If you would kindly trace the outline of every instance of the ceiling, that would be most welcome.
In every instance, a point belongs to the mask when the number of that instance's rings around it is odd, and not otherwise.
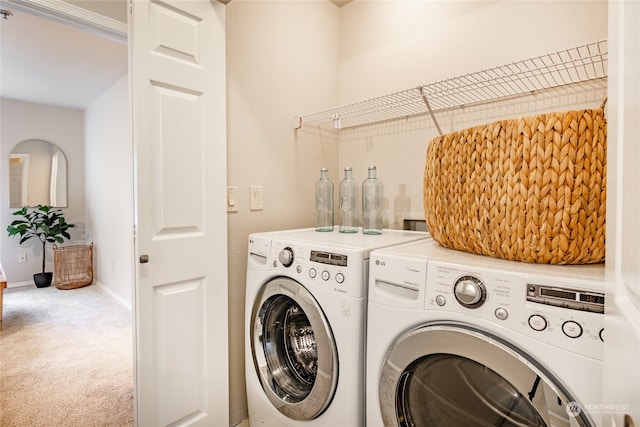
[[[0,97],[10,98],[31,102],[84,110],[91,103],[127,73],[128,65],[127,44],[114,41],[62,23],[3,5],[3,9],[9,9],[13,15],[5,19],[0,18]]]
[[[112,37],[105,38],[92,31],[82,30],[82,26],[65,24],[65,19],[49,19],[47,12],[39,14],[38,7],[39,3],[28,0],[0,0],[0,8],[12,12],[8,19],[0,18],[0,97],[83,110],[127,73],[128,67],[127,43]],[[87,0],[68,0],[50,4],[57,6],[51,10],[55,13],[73,8],[71,15],[84,14],[80,9],[85,9],[95,17],[104,15],[113,22],[126,20],[126,3],[122,0],[95,1]],[[341,7],[353,0],[331,0],[336,6]],[[230,0],[218,0],[226,3]]]

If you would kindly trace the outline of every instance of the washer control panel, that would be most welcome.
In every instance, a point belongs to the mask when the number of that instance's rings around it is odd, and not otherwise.
[[[430,259],[427,263],[427,275],[424,305],[426,309],[461,313],[470,320],[487,321],[545,342],[584,355],[601,359],[603,351],[604,314],[604,286],[602,282],[577,275],[563,277],[529,273],[517,270],[486,268],[478,266],[471,267]]]
[[[272,240],[267,262],[273,270],[297,280],[304,285],[313,284],[334,292],[355,297],[363,297],[366,291],[363,273],[369,262],[361,256],[357,256],[357,252],[348,248],[332,248],[320,249],[315,246],[301,242]]]

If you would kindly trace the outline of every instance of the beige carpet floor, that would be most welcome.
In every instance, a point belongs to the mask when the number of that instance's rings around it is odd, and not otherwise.
[[[133,426],[133,369],[131,312],[96,285],[70,290],[59,290],[53,286],[39,289],[32,286],[5,289],[4,302],[3,329],[0,333],[0,427],[52,427]]]

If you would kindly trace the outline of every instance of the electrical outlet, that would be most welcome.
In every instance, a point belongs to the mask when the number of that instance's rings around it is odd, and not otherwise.
[[[18,254],[18,262],[21,263],[26,263],[27,261],[27,256],[26,252],[23,252]]]

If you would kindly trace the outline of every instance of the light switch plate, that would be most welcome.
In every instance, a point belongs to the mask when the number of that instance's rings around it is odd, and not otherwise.
[[[227,212],[237,212],[238,210],[238,199],[237,195],[238,191],[238,187],[236,186],[228,186],[227,189]]]
[[[250,186],[250,210],[263,210],[263,186]]]

